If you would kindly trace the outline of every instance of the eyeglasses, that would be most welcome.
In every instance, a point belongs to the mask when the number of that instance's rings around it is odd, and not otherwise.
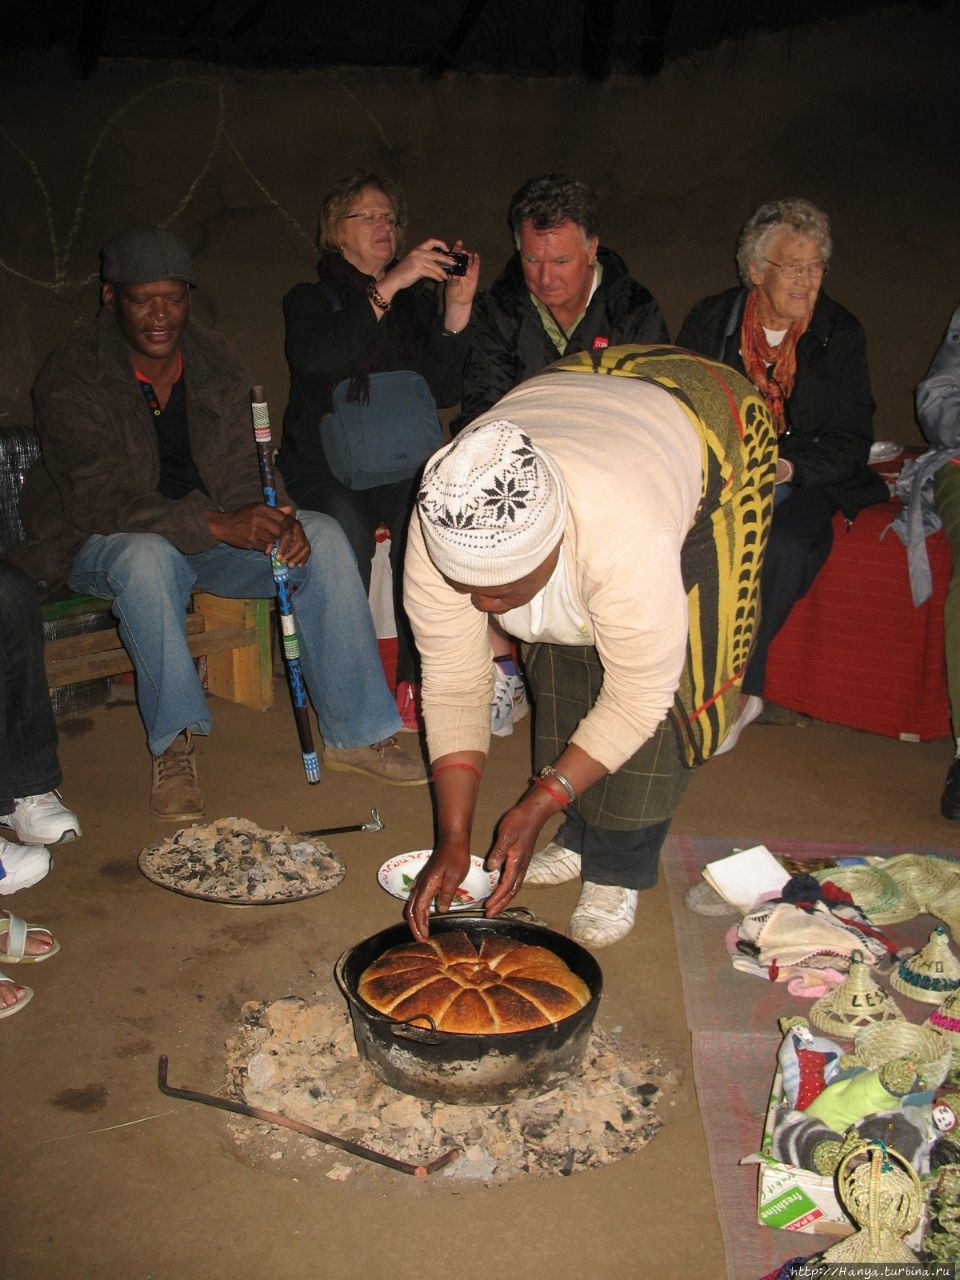
[[[800,263],[794,262],[780,263],[764,258],[765,262],[776,267],[783,278],[789,281],[795,281],[805,274],[809,275],[810,281],[819,279],[828,272],[828,264],[821,260],[814,260],[807,263]]]
[[[382,211],[365,211],[352,213],[343,216],[343,220],[354,219],[359,219],[368,224],[373,224],[381,221],[385,223],[390,227],[395,228],[401,224],[398,219],[394,214]]]

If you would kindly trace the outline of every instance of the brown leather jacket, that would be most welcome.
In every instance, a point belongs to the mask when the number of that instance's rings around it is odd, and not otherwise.
[[[159,494],[159,449],[153,421],[132,369],[125,343],[111,313],[103,310],[96,320],[84,322],[47,358],[32,391],[41,458],[28,472],[20,505],[27,540],[7,553],[47,594],[67,580],[77,549],[93,533],[151,532],[163,535],[187,555],[215,546],[203,514],[213,506],[228,511],[263,499],[250,410],[251,378],[235,349],[221,336],[189,323],[182,340],[191,451],[209,497],[197,490],[176,501]],[[289,502],[278,475],[278,503]]]

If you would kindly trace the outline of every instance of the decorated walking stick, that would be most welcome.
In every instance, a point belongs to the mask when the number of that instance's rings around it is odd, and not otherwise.
[[[278,557],[274,546],[271,559],[283,645],[283,653],[307,782],[316,783],[320,781],[320,768],[309,720],[307,695],[300,660],[299,646],[290,598],[288,568]],[[264,501],[268,507],[276,508],[277,502],[272,460],[272,443],[268,407],[264,399],[262,387],[255,386],[251,392],[252,413]]]

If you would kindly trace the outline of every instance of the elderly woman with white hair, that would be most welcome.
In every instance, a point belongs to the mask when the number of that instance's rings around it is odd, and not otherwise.
[[[743,729],[760,715],[769,647],[797,601],[805,595],[829,555],[832,544],[832,519],[839,509],[851,521],[863,507],[888,498],[885,483],[866,466],[873,435],[873,409],[864,331],[856,319],[821,290],[833,254],[829,217],[806,199],[791,198],[761,205],[741,229],[736,258],[742,286],[699,301],[688,314],[678,337],[678,345],[722,362],[750,378],[770,410],[779,439],[776,504],[761,584],[761,617],[755,649],[744,683],[738,717],[720,752],[733,748]]]
[[[474,810],[489,743],[490,649],[486,622],[490,614],[529,646],[526,667],[536,703],[534,774],[521,797],[501,818],[487,865],[501,873],[486,914],[496,915],[524,883],[550,885],[581,877],[584,887],[569,926],[570,937],[594,947],[616,942],[633,928],[640,891],[656,884],[660,848],[693,768],[712,755],[730,727],[753,638],[762,554],[774,492],[775,438],[765,406],[745,378],[669,347],[612,348],[568,357],[513,390],[428,462],[410,528],[405,568],[405,603],[422,658],[424,713],[437,800],[437,844],[407,903],[406,916],[416,938],[427,937],[431,904],[444,912],[468,869]],[[565,819],[554,841],[533,856],[543,824],[562,811]]]

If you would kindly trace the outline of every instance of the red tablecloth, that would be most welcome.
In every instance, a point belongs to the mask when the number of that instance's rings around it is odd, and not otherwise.
[[[822,720],[889,736],[927,740],[951,734],[945,679],[943,605],[951,571],[951,549],[940,531],[926,539],[934,590],[930,601],[919,609],[914,607],[909,586],[905,547],[893,530],[880,537],[900,509],[898,500],[863,509],[849,529],[842,515],[835,516],[833,550],[806,597],[797,603],[770,651],[764,697],[774,703]]]

